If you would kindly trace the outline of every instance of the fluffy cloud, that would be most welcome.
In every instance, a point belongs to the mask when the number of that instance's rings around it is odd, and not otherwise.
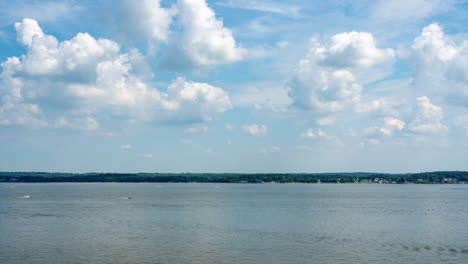
[[[100,113],[109,114],[143,120],[153,120],[167,122],[196,122],[212,120],[217,114],[232,108],[230,98],[223,89],[204,83],[190,82],[179,76],[168,88],[166,93],[148,86],[147,81],[152,75],[142,55],[136,50],[121,54],[119,45],[111,40],[103,39],[95,39],[87,33],[79,33],[73,39],[60,42],[53,36],[44,34],[36,21],[26,18],[22,22],[15,24],[19,41],[27,47],[27,53],[19,57],[11,57],[1,64],[3,70],[0,76],[0,90],[2,91],[0,99],[0,123],[4,125],[19,124],[23,125],[32,124],[39,126],[51,125],[57,127],[79,128],[86,130],[98,129],[99,124],[93,115]]]
[[[391,49],[380,49],[376,47],[376,43],[371,33],[363,32],[357,32],[353,31],[338,34],[333,36],[328,47],[317,47],[314,52],[320,64],[332,67],[341,68],[372,67],[386,65],[393,62],[396,53]]]
[[[24,45],[31,46],[34,37],[36,36],[41,39],[44,35],[44,34],[42,30],[39,26],[36,20],[24,18],[22,22],[15,23],[15,28],[18,33],[17,35],[18,41]]]
[[[180,0],[177,2],[178,14],[178,18],[183,28],[175,46],[170,49],[167,55],[164,59],[163,65],[167,67],[176,69],[228,63],[239,61],[245,56],[247,51],[237,45],[230,29],[224,27],[222,20],[216,18],[214,11],[208,6],[205,0]]]
[[[395,132],[393,131],[398,131],[402,130],[405,126],[405,122],[395,118],[390,117],[386,117],[385,119],[384,117],[384,125],[378,130],[384,135],[391,135]]]
[[[382,118],[382,124],[379,126],[369,127],[364,130],[364,143],[372,145],[379,144],[384,139],[390,139],[393,137],[406,137],[410,136],[411,139],[420,139],[422,135],[426,136],[439,134],[447,131],[448,130],[447,126],[442,123],[443,117],[443,109],[439,106],[432,104],[427,96],[423,96],[416,98],[416,103],[408,115],[407,122],[394,117],[389,116]],[[457,123],[455,120],[455,126]]]
[[[380,49],[376,47],[376,43],[373,37],[370,33],[362,32],[348,32],[334,35],[328,45],[323,45],[313,38],[311,41],[311,46],[307,54],[299,63],[296,69],[294,76],[288,83],[290,90],[290,95],[294,101],[294,105],[305,109],[309,109],[319,112],[325,113],[341,111],[347,106],[354,106],[360,103],[362,87],[366,83],[377,80],[389,74],[395,58],[395,52],[391,49]]]
[[[449,37],[445,35],[441,27],[437,24],[431,24],[423,29],[421,35],[416,38],[412,46],[412,54],[411,61],[414,62],[416,69],[414,79],[414,84],[417,90],[422,94],[427,94],[443,96],[451,103],[467,106],[468,98],[468,40],[458,45]]]
[[[175,7],[169,8],[161,8],[161,0],[142,0],[138,1],[128,0],[121,0],[119,16],[113,23],[119,25],[118,32],[125,35],[123,37],[128,40],[146,40],[151,43],[163,41],[167,41],[169,37],[172,20],[177,11]]]
[[[402,131],[405,127],[405,122],[396,118],[392,117],[385,117],[384,119],[383,117],[383,122],[382,126],[370,127],[366,129],[365,129],[364,133],[366,137],[366,142],[374,145],[380,142],[380,138],[393,135],[397,132]]]
[[[364,132],[366,143],[374,145],[379,143],[384,138],[389,138],[392,136],[408,136],[412,134],[417,134],[421,135],[434,134],[446,132],[448,128],[442,123],[443,117],[443,110],[442,108],[431,103],[428,97],[424,96],[416,98],[416,103],[412,108],[412,112],[406,122],[397,118],[388,116],[382,119],[382,125],[366,128]]]
[[[245,132],[253,136],[263,136],[265,135],[267,131],[267,126],[265,125],[253,124],[247,125],[247,124],[241,127],[245,130]]]
[[[180,119],[180,121],[189,120],[196,122],[197,121],[209,121],[213,119],[216,114],[224,112],[232,108],[232,105],[228,94],[222,89],[205,83],[189,82],[179,76],[168,88],[168,95],[173,101],[178,111],[174,114],[178,115],[171,118]]]
[[[443,132],[447,131],[447,127],[442,123],[443,115],[443,109],[439,106],[432,104],[427,96],[417,97],[417,105],[415,111],[415,116],[414,120],[410,123],[408,125],[409,130],[416,133],[436,133]]]

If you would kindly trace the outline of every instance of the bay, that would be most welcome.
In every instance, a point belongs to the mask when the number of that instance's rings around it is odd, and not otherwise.
[[[50,183],[22,184],[2,183],[0,187],[0,263],[24,264],[33,263],[442,263],[468,263],[468,185],[390,185],[368,184],[221,184],[175,183]]]

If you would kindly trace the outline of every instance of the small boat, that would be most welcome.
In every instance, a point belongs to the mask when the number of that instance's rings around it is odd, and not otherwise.
[[[27,195],[18,197],[16,198],[25,199],[29,199],[32,197],[30,195]]]
[[[119,199],[122,199],[129,200],[133,198],[129,197],[122,197]]]

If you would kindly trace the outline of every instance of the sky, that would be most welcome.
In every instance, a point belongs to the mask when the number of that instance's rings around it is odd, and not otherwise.
[[[337,0],[321,1],[299,0],[226,0],[222,1],[192,0],[95,0],[22,0],[5,0],[0,2],[0,171],[101,172],[238,172],[242,173],[293,172],[411,172],[468,169],[468,0],[386,0],[366,1]]]

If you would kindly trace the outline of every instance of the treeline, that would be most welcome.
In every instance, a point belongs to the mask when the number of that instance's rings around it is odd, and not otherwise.
[[[468,183],[468,172],[464,171],[442,171],[440,172],[430,172],[406,174],[361,173],[328,173],[268,174],[239,174],[227,173],[223,174],[207,173],[59,173],[37,172],[0,172],[0,182],[105,182],[177,182],[181,183],[186,182],[215,183],[375,183],[398,184],[408,183],[425,184],[450,183]]]

